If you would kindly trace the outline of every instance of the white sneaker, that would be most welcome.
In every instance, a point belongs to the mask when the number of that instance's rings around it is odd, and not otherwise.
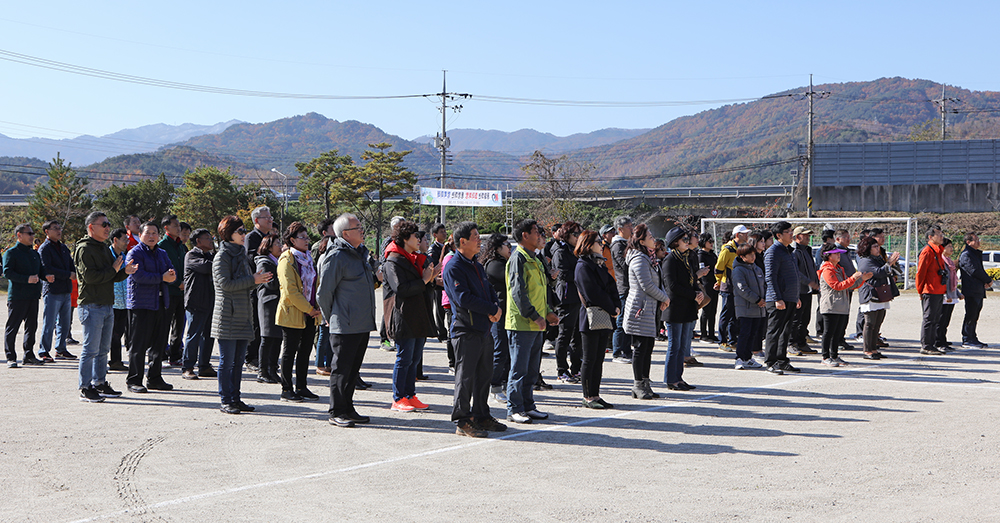
[[[765,366],[764,365],[758,362],[752,357],[746,361],[745,364],[746,368],[753,369],[763,368]]]
[[[838,357],[834,359],[839,365],[840,366],[845,366],[849,365],[848,362],[847,362],[843,360],[839,357]]]
[[[493,394],[493,398],[498,402],[502,404],[506,404],[508,401],[508,399],[505,393],[501,391],[502,392],[497,392]]]
[[[612,361],[616,363],[627,364],[631,364],[632,362],[631,358],[623,357],[614,357]]]
[[[836,367],[840,366],[839,362],[838,362],[834,359],[828,358],[822,360],[822,364],[823,364],[830,367]]]
[[[748,368],[748,362],[744,360],[738,358],[735,360],[735,364],[734,369],[737,370],[744,370]]]
[[[546,419],[550,416],[546,413],[541,412],[536,409],[525,412],[526,415],[532,419],[541,420]]]
[[[690,352],[690,356],[692,357],[696,357],[700,355],[696,352],[696,351],[692,349]]]
[[[527,424],[532,422],[532,418],[531,418],[524,413],[514,413],[507,416],[507,420],[516,423],[523,424]]]

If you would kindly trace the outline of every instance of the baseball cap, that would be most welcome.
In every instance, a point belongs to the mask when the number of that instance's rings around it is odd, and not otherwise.
[[[605,225],[600,228],[600,235],[602,236],[609,232],[614,230],[613,226],[611,225]]]
[[[751,229],[748,228],[744,225],[738,225],[734,227],[732,232],[734,235],[744,233],[750,233]]]
[[[813,231],[803,226],[797,226],[793,231],[793,236],[796,236],[800,234],[813,234]]]

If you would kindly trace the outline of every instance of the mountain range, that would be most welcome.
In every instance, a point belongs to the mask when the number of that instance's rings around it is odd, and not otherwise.
[[[512,133],[467,129],[450,130],[451,152],[447,183],[456,187],[499,187],[516,184],[525,177],[521,167],[536,148],[550,156],[565,155],[572,164],[593,164],[592,180],[607,187],[755,185],[793,182],[792,171],[798,168],[799,145],[806,143],[807,111],[806,88],[800,86],[750,102],[732,104],[672,120],[651,130],[606,129],[562,138],[525,128]],[[259,124],[227,122],[221,132],[199,134],[152,152],[114,156],[80,169],[126,181],[163,172],[173,178],[202,164],[229,167],[242,178],[271,185],[282,183],[272,167],[294,179],[299,175],[293,166],[334,148],[360,162],[360,155],[370,143],[389,142],[397,150],[412,150],[405,163],[424,183],[437,185],[441,154],[429,144],[427,135],[410,141],[363,122],[333,120],[315,112]],[[865,82],[832,83],[814,86],[814,135],[816,143],[891,141],[914,139],[939,139],[936,135],[938,110],[933,100],[945,94],[961,101],[949,104],[948,139],[983,139],[1000,137],[1000,92],[972,91],[929,81],[894,77]],[[11,154],[1,146],[0,154]]]
[[[126,129],[99,137],[84,135],[69,139],[31,138],[20,139],[8,137],[0,134],[0,156],[11,156],[32,157],[44,160],[51,160],[58,153],[65,159],[75,165],[86,165],[101,161],[111,156],[154,151],[166,145],[181,142],[199,135],[218,133],[241,121],[235,120],[210,125],[200,125],[189,123],[178,125],[156,124],[130,129]]]

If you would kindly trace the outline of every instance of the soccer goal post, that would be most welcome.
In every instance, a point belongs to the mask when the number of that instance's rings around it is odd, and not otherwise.
[[[701,232],[711,232],[716,241],[715,245],[717,250],[723,245],[721,233],[729,232],[737,225],[744,225],[752,230],[763,229],[778,221],[787,221],[794,227],[800,225],[807,226],[814,231],[810,242],[815,249],[821,242],[821,231],[826,228],[848,230],[854,239],[858,238],[860,231],[877,227],[884,229],[887,238],[884,247],[887,252],[899,251],[903,275],[904,290],[911,287],[911,275],[916,275],[916,256],[918,252],[918,240],[917,221],[915,217],[861,217],[848,218],[794,218],[790,217],[780,218],[703,218],[701,222]]]

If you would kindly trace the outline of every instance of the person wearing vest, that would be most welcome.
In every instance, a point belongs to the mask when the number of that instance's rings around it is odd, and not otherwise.
[[[739,246],[745,243],[751,230],[744,225],[738,225],[733,228],[733,239],[722,246],[715,268],[715,276],[716,282],[713,288],[720,292],[719,345],[720,350],[731,352],[735,349],[737,328],[736,324],[735,305],[733,294],[733,288],[730,279],[737,250]]]
[[[523,220],[514,227],[514,238],[519,244],[507,262],[506,286],[508,295],[505,327],[507,331],[511,355],[511,368],[508,380],[508,420],[518,423],[529,423],[536,419],[546,419],[548,415],[537,410],[533,396],[533,386],[539,371],[543,338],[547,324],[558,325],[558,317],[551,311],[548,301],[547,275],[543,264],[533,252],[543,247],[544,236],[540,234],[535,220]]]

